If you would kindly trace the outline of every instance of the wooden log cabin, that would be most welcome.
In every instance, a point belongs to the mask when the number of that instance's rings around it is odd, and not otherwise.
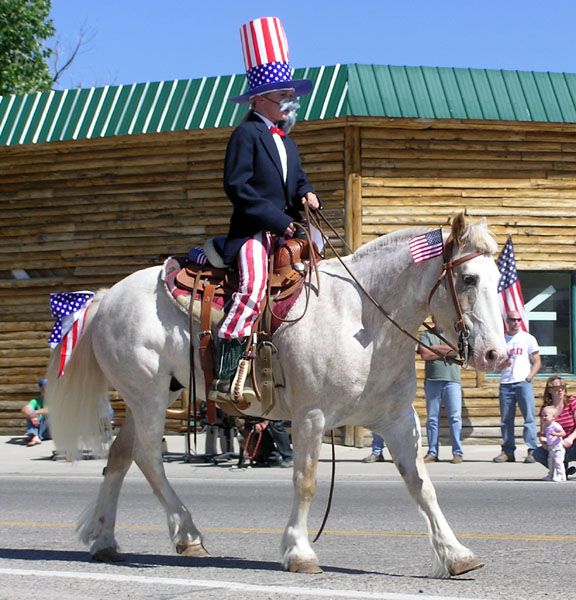
[[[547,374],[560,371],[568,377],[574,374],[576,210],[576,74],[360,65],[338,65],[297,70],[294,77],[314,80],[314,93],[301,99],[300,120],[292,135],[300,146],[304,167],[326,204],[325,213],[353,248],[398,228],[420,225],[432,228],[448,224],[455,211],[486,218],[500,245],[511,235],[533,332],[541,343],[545,366],[536,383],[538,397]],[[48,307],[49,292],[107,287],[133,271],[162,261],[167,255],[186,253],[189,247],[226,230],[230,209],[221,184],[224,150],[232,127],[242,119],[244,109],[226,101],[244,90],[244,76],[231,76],[0,97],[0,434],[17,434],[24,428],[20,408],[33,395],[50,353],[46,342],[52,325]],[[463,441],[494,442],[499,441],[498,377],[463,371]],[[339,443],[369,445],[369,431],[350,428],[337,432]],[[422,387],[422,362],[418,358],[419,390],[415,405],[424,424],[425,414]]]

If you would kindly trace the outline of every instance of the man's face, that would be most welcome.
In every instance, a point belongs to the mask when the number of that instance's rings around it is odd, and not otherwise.
[[[507,325],[508,333],[512,335],[516,334],[520,330],[521,320],[519,313],[515,312],[507,314]]]
[[[289,110],[282,111],[281,107],[284,102],[289,102],[294,100],[294,92],[291,88],[286,90],[280,90],[260,95],[255,97],[255,108],[258,113],[264,116],[274,123],[284,120],[285,117]]]

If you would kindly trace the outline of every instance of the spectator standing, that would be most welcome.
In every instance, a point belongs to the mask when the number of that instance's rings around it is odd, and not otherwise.
[[[383,453],[384,445],[384,441],[383,437],[373,431],[372,436],[371,453],[361,461],[367,463],[381,462],[385,462]]]
[[[514,431],[516,406],[519,406],[524,420],[523,439],[528,448],[528,453],[524,460],[525,463],[534,463],[535,459],[533,455],[537,445],[535,418],[535,405],[533,387],[533,379],[540,369],[541,365],[538,342],[535,337],[521,329],[521,315],[516,311],[512,311],[507,314],[507,332],[505,336],[508,357],[507,364],[501,372],[499,394],[502,438],[502,452],[492,460],[497,463],[514,462],[516,445]]]
[[[46,383],[46,379],[41,379],[38,383],[39,393],[22,408],[22,411],[26,417],[26,431],[28,438],[27,446],[31,447],[42,443],[43,440],[50,439],[47,416],[47,410],[44,406],[44,394]]]
[[[541,412],[547,407],[554,407],[556,416],[555,419],[562,427],[565,433],[562,442],[565,452],[564,460],[566,475],[571,475],[576,473],[576,468],[573,466],[569,468],[568,463],[576,460],[576,444],[574,444],[576,437],[576,397],[568,394],[565,381],[557,375],[553,375],[547,380],[543,395],[543,404]],[[549,451],[546,440],[541,436],[542,445],[535,450],[534,455],[535,460],[545,466],[549,465]]]
[[[428,450],[423,462],[437,462],[439,458],[439,420],[442,403],[444,404],[448,419],[452,448],[452,464],[459,464],[463,462],[463,451],[461,441],[462,419],[462,392],[460,380],[460,366],[449,361],[456,353],[437,336],[427,330],[422,335],[419,341],[445,356],[446,360],[440,359],[436,353],[421,344],[418,348],[418,353],[425,362],[425,376],[424,387],[426,399],[427,415],[426,425],[428,442]]]
[[[561,439],[566,435],[564,430],[560,424],[555,420],[556,416],[556,409],[552,406],[546,406],[541,410],[542,430],[543,435],[548,451],[548,460],[549,474],[543,479],[551,481],[566,481],[566,472],[564,464],[565,450]]]

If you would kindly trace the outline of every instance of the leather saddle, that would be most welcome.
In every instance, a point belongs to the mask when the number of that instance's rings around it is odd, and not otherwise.
[[[200,303],[200,336],[199,353],[207,396],[214,376],[214,346],[211,332],[213,307],[216,299],[220,297],[220,304],[226,306],[231,296],[238,288],[239,279],[236,271],[224,264],[216,248],[222,245],[222,238],[212,238],[202,247],[208,263],[188,262],[177,273],[174,281],[176,286],[191,293],[190,313],[195,302]],[[271,340],[273,332],[282,323],[290,308],[298,297],[309,270],[322,258],[315,244],[307,239],[291,238],[279,247],[269,259],[269,278],[267,292],[258,324],[258,334],[263,339]],[[272,409],[274,402],[274,386],[272,370],[271,344],[267,344],[259,353],[263,376],[261,401],[266,413]],[[243,410],[249,407],[251,402],[244,399],[244,384],[251,360],[242,358],[235,380],[240,376],[241,382],[236,388],[238,393],[230,395],[232,404],[217,404],[228,414],[241,416]],[[216,418],[216,406],[214,401],[207,401],[208,420],[211,424]],[[252,355],[252,360],[258,356]]]
[[[296,292],[308,271],[308,267],[311,260],[319,261],[321,257],[314,243],[311,248],[307,239],[291,238],[275,251],[270,261],[269,288],[272,294],[273,299],[284,299]],[[216,249],[218,245],[213,238],[204,245],[204,250],[209,262],[203,265],[196,263],[186,263],[178,273],[175,280],[177,286],[201,297],[207,284],[214,286],[214,296],[224,296],[225,300],[238,288],[238,275],[236,271],[223,263]]]

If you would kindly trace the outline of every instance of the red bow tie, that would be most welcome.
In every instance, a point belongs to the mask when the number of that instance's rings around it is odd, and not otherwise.
[[[283,130],[275,126],[271,126],[269,129],[272,134],[277,134],[282,137],[284,137],[286,134]]]

